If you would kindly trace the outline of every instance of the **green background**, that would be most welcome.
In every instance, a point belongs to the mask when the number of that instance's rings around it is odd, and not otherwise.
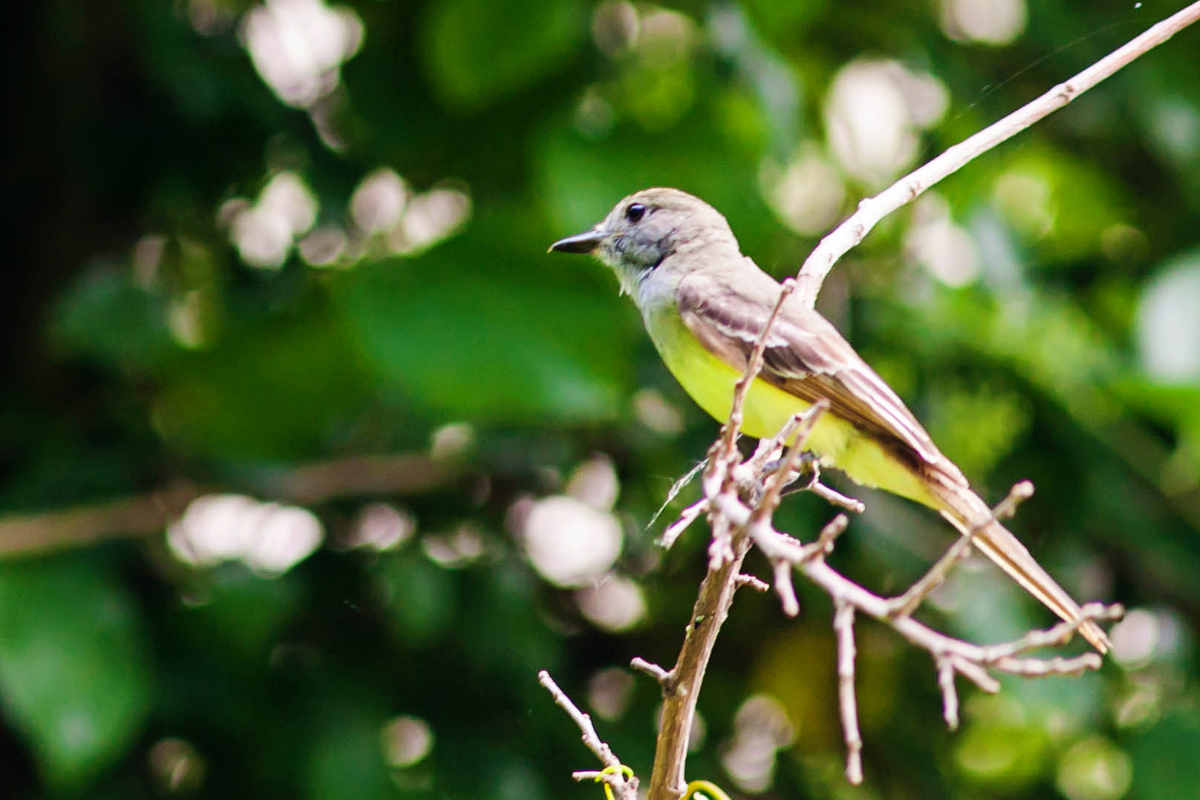
[[[546,255],[548,243],[592,225],[623,195],[649,185],[674,185],[702,196],[727,215],[747,254],[779,277],[795,271],[824,228],[788,216],[780,195],[790,169],[818,163],[841,189],[823,209],[833,222],[895,177],[1066,79],[1177,8],[1171,2],[999,3],[1024,15],[1001,43],[954,31],[945,3],[685,2],[660,6],[557,0],[367,1],[326,8],[314,0],[87,3],[52,1],[7,9],[6,265],[0,307],[0,797],[599,798],[569,774],[596,764],[534,677],[544,667],[587,709],[592,678],[636,656],[672,663],[706,558],[700,525],[664,555],[652,541],[695,488],[649,525],[673,480],[700,459],[716,430],[663,369],[611,275],[590,260]],[[1193,798],[1200,795],[1196,636],[1200,599],[1200,32],[1191,29],[937,187],[937,200],[893,214],[834,270],[819,304],[992,502],[1024,477],[1039,487],[1013,525],[1035,555],[1079,597],[1122,602],[1136,611],[1101,673],[1078,679],[1008,680],[994,699],[965,686],[962,730],[946,732],[930,659],[870,621],[858,625],[866,784],[854,790],[843,781],[829,601],[801,584],[801,617],[788,621],[771,594],[738,597],[699,704],[705,730],[688,770],[738,794],[790,798]],[[162,525],[115,524],[91,542],[95,520],[50,515],[175,487],[201,487],[309,507],[324,533],[315,553],[269,575],[238,558],[194,566],[169,545]],[[581,464],[618,483],[618,499],[590,511],[624,533],[617,573],[639,585],[646,610],[629,630],[609,631],[582,610],[580,594],[542,578],[522,546],[524,513],[564,489]],[[944,110],[909,126],[911,157],[874,175],[837,149],[832,97],[851,66],[890,64],[891,98],[933,94]],[[833,564],[880,593],[902,590],[951,541],[948,527],[923,509],[861,491],[870,509],[841,539]],[[968,563],[922,618],[956,635],[992,643],[1051,620],[991,569]],[[619,755],[645,778],[652,760],[657,690],[647,678],[603,673],[629,694],[596,724]],[[768,695],[790,724],[766,786],[741,783],[726,768],[748,724],[737,712],[754,695]],[[416,458],[406,479],[380,487],[352,468],[344,484],[305,495],[292,479],[313,464],[363,455]],[[382,169],[402,179],[408,203],[372,233],[355,214],[357,190]],[[364,510],[388,502],[416,531],[395,547],[353,547]],[[974,270],[944,281],[919,248],[921,228],[964,246]],[[810,539],[833,511],[803,494],[787,500],[776,522]],[[279,176],[292,183],[292,228],[252,228]],[[275,32],[277,66],[325,65],[292,85],[263,65],[262,29]],[[388,743],[414,725],[433,743],[406,758]],[[277,242],[265,266],[238,226]],[[884,114],[884,97],[860,93],[854,107]],[[17,516],[32,515],[31,538],[13,539]],[[333,243],[333,259],[317,256],[316,231]]]

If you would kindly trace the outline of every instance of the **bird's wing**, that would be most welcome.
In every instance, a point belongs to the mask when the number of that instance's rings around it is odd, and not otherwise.
[[[793,302],[784,305],[770,332],[765,349],[762,379],[811,403],[822,397],[830,402],[830,413],[853,424],[858,430],[929,465],[948,464],[927,433],[892,389],[868,366],[830,323],[816,312]],[[762,288],[758,281],[747,282],[746,287],[694,272],[679,283],[676,299],[684,324],[706,348],[739,371],[744,370],[772,307],[778,298],[779,285],[767,278],[776,289],[751,296],[749,287]]]

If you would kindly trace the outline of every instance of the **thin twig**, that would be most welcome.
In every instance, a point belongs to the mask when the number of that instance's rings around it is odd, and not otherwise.
[[[938,685],[943,697],[944,718],[950,731],[956,730],[959,724],[959,701],[955,684],[955,672],[954,664],[948,656],[943,655],[935,658]]]
[[[865,505],[860,501],[842,494],[816,480],[815,482],[807,489],[831,504],[840,507],[853,513],[860,514],[865,510]]]
[[[650,676],[666,688],[672,681],[672,674],[660,666],[639,657],[634,657],[630,663],[631,668],[642,672]]]
[[[850,520],[843,514],[839,514],[823,527],[815,543],[803,546],[800,557],[800,563],[815,558],[822,558],[832,553],[836,540],[847,527]]]
[[[1030,481],[1024,480],[1014,484],[1004,499],[993,509],[992,516],[994,520],[1003,521],[1012,518],[1015,514],[1020,504],[1032,497],[1035,492],[1034,484]]]
[[[546,670],[540,670],[537,676],[540,684],[549,692],[556,703],[563,709],[579,728],[582,734],[582,741],[598,758],[606,766],[618,766],[622,763],[612,752],[608,745],[600,739],[591,721],[590,716],[580,710],[557,684]]]
[[[767,486],[752,515],[750,523],[752,526],[770,518],[779,504],[782,490],[788,479],[798,456],[802,451],[813,428],[830,406],[829,400],[821,399],[805,411],[793,415],[792,420],[796,421],[795,443],[789,448],[783,460],[768,479]]]
[[[616,768],[623,766],[609,746],[598,735],[591,721],[590,716],[580,710],[552,678],[546,670],[538,671],[538,681],[550,693],[556,704],[562,708],[575,723],[582,733],[582,741],[606,767]],[[607,782],[622,800],[638,800],[638,782],[636,778],[628,779],[617,771],[603,775],[598,772],[574,773],[575,780],[581,780],[580,775],[584,774],[594,779],[598,776]]]
[[[968,534],[959,538],[943,556],[915,583],[904,594],[889,601],[893,608],[893,617],[910,616],[930,594],[944,582],[951,569],[970,554],[973,538],[972,532]],[[979,530],[972,527],[971,532]]]
[[[991,666],[998,671],[1030,678],[1037,677],[1078,675],[1086,671],[1098,670],[1102,665],[1102,657],[1093,651],[1069,658],[1057,657],[1047,659],[1024,659],[1010,658],[1000,659]]]
[[[719,515],[715,516],[710,514],[710,524],[712,531],[712,537],[709,548],[709,570],[714,571],[733,560],[734,556],[733,540],[734,536],[733,528],[727,519]]]
[[[992,694],[998,693],[1001,687],[999,681],[994,677],[982,666],[968,657],[958,653],[949,653],[944,655],[957,672],[972,681],[978,688],[987,693]]]
[[[759,480],[762,473],[775,455],[797,434],[801,427],[810,424],[807,419],[806,412],[799,412],[791,417],[776,434],[768,439],[762,439],[751,458],[746,461],[744,466],[747,470],[749,480]],[[813,419],[812,424],[817,420]]]
[[[747,586],[760,593],[765,593],[770,591],[770,585],[755,576],[744,573],[736,577],[736,583],[739,587],[743,586]]]
[[[947,636],[919,622],[912,617],[892,617],[889,600],[875,594],[842,575],[827,564],[824,558],[814,557],[811,549],[815,545],[793,546],[791,537],[765,526],[754,540],[770,557],[787,554],[797,570],[836,600],[844,600],[869,616],[888,624],[909,642],[936,655],[944,653],[963,658],[967,662],[979,665],[979,669],[986,676],[987,648]],[[721,514],[728,517],[733,525],[747,525],[752,511],[737,501],[720,503],[719,507]],[[1104,618],[1108,620],[1120,612],[1118,608],[1106,609]],[[965,676],[975,680],[976,676],[960,670]],[[1073,629],[1079,625],[1077,621],[1066,624]],[[1089,610],[1088,618],[1095,618],[1095,612]]]
[[[1032,496],[1034,492],[1034,485],[1029,481],[1021,481],[1013,486],[1007,496],[992,511],[990,517],[981,523],[971,526],[966,532],[934,565],[928,572],[902,595],[892,600],[895,616],[908,616],[938,587],[944,582],[951,569],[968,555],[975,536],[995,521],[1012,517],[1020,503]]]
[[[683,510],[675,521],[665,529],[657,543],[664,549],[670,549],[678,538],[691,524],[708,510],[708,499],[704,498]]]
[[[796,617],[799,613],[799,604],[792,581],[792,565],[784,559],[776,559],[773,565],[774,578],[773,582],[776,592],[780,598],[782,610],[787,617]]]
[[[757,340],[748,360],[746,369],[735,385],[733,400],[728,420],[722,429],[720,452],[722,459],[733,460],[736,440],[742,423],[745,400],[750,387],[762,369],[767,342],[775,322],[785,302],[795,289],[797,283],[792,278],[783,282],[780,295]]]
[[[798,273],[797,300],[812,308],[821,286],[836,262],[867,235],[881,219],[919,196],[925,191],[976,158],[1060,108],[1151,49],[1163,43],[1200,18],[1200,2],[1195,2],[1145,32],[1067,81],[1054,87],[1035,100],[967,139],[955,145],[879,194],[860,203],[857,211],[823,239],[807,258]]]
[[[1049,629],[1031,631],[1014,642],[988,646],[983,649],[983,663],[992,664],[1039,648],[1061,645],[1068,641],[1085,621],[1112,621],[1122,618],[1125,609],[1118,604],[1109,606],[1097,603],[1088,603],[1083,606],[1077,619],[1059,622]]]
[[[862,784],[863,774],[861,753],[863,744],[858,724],[855,687],[855,667],[856,649],[854,639],[854,605],[843,599],[835,599],[834,627],[838,644],[838,687],[839,705],[845,741],[847,749],[845,775],[852,785]]]

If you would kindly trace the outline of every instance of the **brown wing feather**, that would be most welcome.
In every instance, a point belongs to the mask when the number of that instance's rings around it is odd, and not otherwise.
[[[1078,621],[1082,612],[1076,602],[1042,569],[1018,540],[993,517],[990,509],[969,487],[961,472],[937,450],[927,433],[890,388],[862,360],[829,322],[816,312],[798,305],[784,307],[769,334],[761,378],[809,402],[825,397],[831,403],[830,413],[846,420],[896,453],[927,481],[935,506],[965,534],[974,531],[975,544],[1023,587],[1065,620]],[[779,288],[767,275],[755,275],[736,285],[693,273],[681,282],[676,296],[684,323],[706,348],[738,369],[743,371],[766,322],[763,306],[777,301]],[[1104,632],[1092,620],[1080,624],[1080,633],[1103,654],[1112,646]]]
[[[809,402],[825,397],[831,404],[830,412],[915,462],[952,471],[952,482],[966,484],[960,473],[942,456],[925,430],[888,385],[857,354],[835,328],[818,313],[795,303],[784,306],[768,338],[761,378]],[[694,274],[681,282],[676,296],[684,323],[706,348],[738,369],[744,369],[766,319],[762,304],[729,285],[708,276]],[[774,303],[778,293],[761,301]],[[780,288],[772,281],[776,293]]]

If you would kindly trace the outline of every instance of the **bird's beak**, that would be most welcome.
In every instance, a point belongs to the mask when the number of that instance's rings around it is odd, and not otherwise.
[[[549,247],[549,252],[583,254],[592,253],[605,238],[604,232],[598,227],[589,231],[565,238],[554,243]]]

